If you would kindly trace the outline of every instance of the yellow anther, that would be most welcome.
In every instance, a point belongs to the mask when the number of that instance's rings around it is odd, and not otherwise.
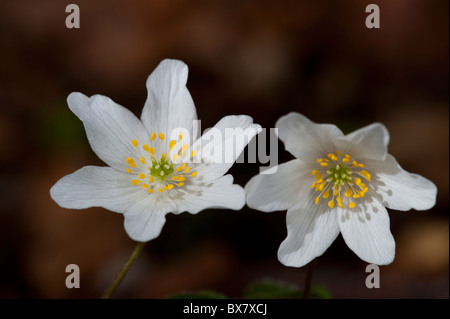
[[[181,155],[188,149],[188,145],[187,144],[183,144],[182,146]]]
[[[169,144],[169,149],[172,150],[176,143],[176,141],[175,140],[171,140]]]
[[[169,190],[167,186],[165,184],[163,187],[164,190],[168,191]]]
[[[359,198],[360,198],[360,195],[358,194],[353,194],[353,198],[356,198],[354,199]]]
[[[364,193],[367,193],[368,189],[369,191],[368,187],[364,187],[363,190]]]
[[[145,144],[144,143],[143,148],[147,153],[148,151],[149,153],[150,149],[149,145]]]
[[[325,167],[329,164],[325,162],[321,162],[320,165],[323,167]]]
[[[318,195],[315,200],[315,204],[317,205],[318,204],[320,199]]]
[[[315,191],[319,191],[320,185],[321,184],[316,184],[315,189]]]
[[[138,160],[143,164],[147,163],[146,162],[145,158],[143,157],[142,157]]]
[[[137,186],[137,185],[142,181],[135,179],[131,181],[133,185]]]
[[[127,172],[131,174],[132,173],[131,169],[127,168],[126,167]]]
[[[135,163],[133,158],[130,158],[130,157],[126,159],[126,162],[131,165],[132,164],[134,164]]]
[[[152,176],[151,175],[149,179],[151,183],[154,183],[154,177]]]
[[[354,160],[352,163],[352,164],[354,167],[358,167],[359,163],[358,162]]]
[[[182,170],[186,167],[186,163],[183,163],[183,165],[177,168],[176,169],[177,173],[178,172]]]
[[[345,208],[344,207],[342,203],[343,202],[338,202],[338,206],[341,208]]]
[[[318,160],[317,158],[317,163],[320,163],[324,160],[320,158]]]
[[[154,147],[151,147],[149,150],[150,153],[154,156],[156,152]]]
[[[181,142],[182,138],[182,133],[180,131],[179,135],[179,139]]]
[[[328,163],[329,163],[329,160],[326,158],[323,159],[323,160]]]
[[[163,191],[163,189],[159,188],[157,190],[162,193]]]
[[[358,167],[362,167],[361,168],[365,167],[364,164],[360,163],[358,163]]]
[[[142,186],[142,188],[146,189],[150,186],[149,185],[144,183],[140,186]]]
[[[343,163],[348,163],[350,160],[350,158],[348,157],[344,157],[342,160]]]
[[[334,154],[330,154],[332,153],[328,154],[328,157],[334,161],[337,161],[338,159],[336,155]]]
[[[135,139],[132,140],[132,145],[135,147],[139,146],[138,145],[138,141]]]
[[[361,179],[360,178],[356,178],[354,181],[355,184],[359,186],[361,183]]]
[[[343,200],[341,196],[337,196],[336,199],[338,203],[342,203]]]
[[[173,161],[175,162],[177,160],[178,156],[178,154],[174,154],[173,157]]]
[[[335,201],[331,200],[328,202],[328,206],[331,208],[335,207],[334,206],[334,202]]]
[[[315,176],[316,180],[321,180],[322,179],[322,175],[320,174],[316,174]]]
[[[163,141],[165,137],[163,133],[159,133],[159,135],[158,136],[161,141]]]
[[[323,191],[324,187],[325,187],[325,183],[323,183],[319,185],[319,191]]]
[[[197,171],[195,171],[189,176],[194,177],[197,175]]]
[[[151,141],[153,142],[156,138],[156,134],[154,131],[151,135]]]
[[[149,194],[150,193],[153,193],[154,192],[153,189],[148,189]]]
[[[145,174],[141,173],[139,173],[138,176],[140,179],[143,179],[147,176]]]
[[[197,151],[198,150],[193,150],[191,154],[191,157],[194,157],[196,155]]]
[[[175,186],[173,184],[169,184],[168,187],[169,190],[173,188]]]
[[[345,196],[348,198],[349,198],[353,195],[353,191],[351,189],[347,189],[345,192]]]
[[[339,190],[337,187],[335,188],[334,189],[333,195],[336,196],[339,194]]]
[[[315,188],[317,182],[313,182],[312,184],[312,188]]]
[[[177,184],[178,187],[180,187],[184,185],[184,183],[181,183]]]
[[[325,191],[323,194],[323,198],[326,198],[324,199],[328,198],[330,194],[329,195],[329,191]]]
[[[336,153],[340,158],[341,156],[341,154],[339,150],[337,150]]]
[[[184,172],[184,173],[188,173],[190,171],[191,167],[187,167],[185,171]]]
[[[350,202],[349,204],[349,208],[352,209],[357,205],[353,202]]]
[[[364,197],[365,194],[364,191],[360,190],[362,191],[358,191],[358,193],[360,197]]]
[[[312,175],[314,175],[318,173],[318,170],[315,169],[312,171]]]

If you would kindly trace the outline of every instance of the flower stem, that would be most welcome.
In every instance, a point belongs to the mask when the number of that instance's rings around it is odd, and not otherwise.
[[[146,243],[147,242],[138,242],[134,249],[129,258],[120,271],[116,276],[114,280],[107,290],[106,291],[101,298],[104,299],[110,299],[115,291],[122,281],[125,276],[144,247]]]
[[[307,299],[310,298],[311,291],[312,285],[312,281],[317,262],[317,258],[315,259],[309,263],[307,271],[303,296],[303,299]]]

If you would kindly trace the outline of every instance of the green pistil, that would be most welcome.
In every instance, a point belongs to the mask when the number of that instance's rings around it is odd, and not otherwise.
[[[173,164],[168,163],[166,156],[162,156],[159,162],[153,157],[152,160],[152,166],[150,169],[150,174],[156,179],[163,181],[174,172]]]
[[[347,167],[341,164],[339,164],[329,170],[329,177],[330,181],[334,184],[341,185],[350,181],[350,174],[349,176],[350,171]]]

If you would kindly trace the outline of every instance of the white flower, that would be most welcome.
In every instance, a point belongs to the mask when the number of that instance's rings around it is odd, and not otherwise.
[[[62,207],[74,209],[82,209],[95,206],[100,206],[112,211],[124,214],[124,226],[129,236],[136,241],[148,241],[158,236],[165,222],[165,215],[170,212],[176,214],[186,211],[193,214],[207,208],[227,208],[235,210],[241,209],[245,203],[245,194],[242,187],[233,183],[233,177],[229,174],[224,176],[250,139],[260,131],[260,126],[252,123],[252,118],[243,115],[223,117],[214,127],[215,131],[221,133],[230,128],[240,128],[234,137],[209,141],[215,147],[228,151],[235,146],[234,141],[238,140],[241,142],[233,154],[233,160],[227,162],[213,161],[209,164],[205,163],[204,159],[211,161],[211,156],[201,151],[201,144],[205,142],[205,137],[199,138],[193,123],[197,119],[195,107],[186,85],[188,72],[188,68],[183,62],[174,60],[164,60],[147,79],[148,97],[139,120],[133,113],[104,96],[95,95],[90,98],[80,93],[71,93],[68,98],[68,106],[83,122],[89,142],[93,150],[109,167],[86,166],[75,172],[60,179],[51,189],[51,197]],[[185,144],[185,132],[193,132],[189,140],[194,143]],[[175,131],[176,138],[172,138]]]
[[[287,237],[280,246],[278,254],[279,261],[288,266],[300,267],[323,254],[341,232],[346,244],[364,261],[381,265],[392,263],[395,253],[395,242],[390,230],[390,222],[386,208],[405,211],[410,209],[423,210],[430,209],[435,203],[437,190],[434,184],[421,176],[404,171],[392,155],[386,153],[390,135],[382,124],[376,123],[362,128],[345,136],[336,126],[328,124],[317,124],[297,113],[291,113],[280,118],[276,125],[280,139],[284,142],[286,149],[297,158],[278,166],[276,173],[271,175],[258,175],[252,178],[245,187],[248,206],[262,211],[287,210]]]

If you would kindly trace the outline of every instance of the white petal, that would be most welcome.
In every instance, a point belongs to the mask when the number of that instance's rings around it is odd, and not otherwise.
[[[261,131],[261,126],[257,124],[253,124],[253,119],[245,115],[233,115],[222,118],[213,128],[206,131],[193,145],[193,150],[197,150],[197,155],[201,157],[201,162],[210,164],[201,164],[198,166],[199,174],[203,175],[205,180],[214,180],[223,175],[227,172],[253,137]]]
[[[133,240],[141,242],[149,241],[159,236],[160,233],[165,222],[165,215],[170,212],[177,213],[175,204],[173,202],[167,194],[155,194],[147,195],[142,201],[136,202],[132,205],[124,215],[124,226],[127,233]]]
[[[224,208],[236,210],[240,210],[245,204],[245,193],[242,187],[233,183],[233,177],[230,175],[226,175],[213,182],[201,183],[197,183],[190,185],[186,185],[176,190],[176,193],[171,191],[175,195],[170,198],[176,203],[178,212],[186,211],[192,214],[195,214],[207,208]]]
[[[275,125],[278,130],[278,137],[284,142],[286,150],[287,150],[293,155],[298,158],[304,157],[315,157],[330,153],[330,151],[334,151],[336,148],[334,141],[337,138],[343,137],[343,133],[335,125],[327,124],[316,124],[304,116],[298,113],[292,112],[280,118]]]
[[[112,167],[122,170],[126,167],[126,159],[134,154],[135,150],[131,143],[134,138],[143,144],[149,139],[143,125],[137,117],[129,110],[117,104],[107,97],[99,95],[95,95],[90,98],[80,93],[71,93],[67,99],[69,107],[80,119],[84,125],[89,142],[94,152],[107,164]]]
[[[339,226],[345,241],[351,250],[357,254],[360,258],[369,263],[373,263],[379,265],[385,265],[392,262],[395,255],[395,242],[390,230],[390,223],[388,214],[383,205],[373,197],[370,202],[366,202],[358,205],[353,209],[343,210],[337,209]]]
[[[302,160],[296,159],[283,164],[280,164],[274,174],[260,174],[255,176],[249,181],[245,187],[247,205],[251,208],[266,212],[289,209],[297,204],[301,199],[302,192],[311,189],[311,184],[303,181],[311,179],[311,171],[305,170]]]
[[[387,154],[387,149],[389,142],[389,133],[384,125],[380,123],[375,123],[357,130],[349,134],[342,138],[342,139],[354,144],[353,148],[346,151],[351,153],[353,157],[358,157],[371,158],[380,160],[384,160]]]
[[[189,134],[194,134],[191,137],[192,141],[196,140],[198,136],[198,132],[192,132],[193,121],[197,119],[195,106],[191,96],[186,86],[188,74],[188,67],[182,61],[166,59],[162,61],[148,78],[146,84],[148,92],[148,96],[142,112],[141,119],[149,133],[150,132],[162,133],[169,136],[174,128],[183,128],[188,130]]]
[[[139,200],[141,196],[137,191],[137,187],[132,184],[129,174],[123,173],[112,168],[106,167],[86,166],[62,178],[51,188],[50,193],[53,200],[63,207],[73,209],[82,209],[90,207],[103,207],[109,210],[120,213],[124,213],[133,202]]]
[[[302,267],[317,257],[322,255],[333,242],[339,234],[339,229],[335,211],[329,209],[325,202],[314,205],[314,196],[304,196],[302,201],[294,207],[288,210],[286,218],[288,236],[282,243],[278,251],[278,258],[285,266]]]
[[[422,210],[426,210],[431,208],[435,205],[437,193],[437,187],[429,180],[419,175],[410,173],[402,169],[393,156],[388,154],[383,162],[379,161],[371,163],[367,170],[376,172],[376,178],[374,182],[377,186],[377,191],[382,197],[383,205],[391,209],[406,211],[411,209]]]

